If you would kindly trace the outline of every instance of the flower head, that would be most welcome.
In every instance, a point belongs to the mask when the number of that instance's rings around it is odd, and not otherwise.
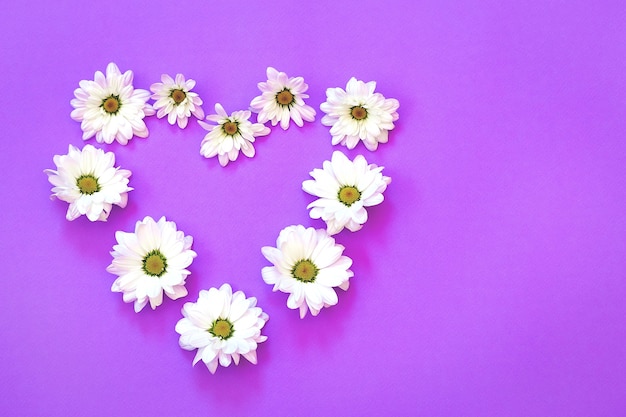
[[[400,103],[394,99],[386,99],[382,94],[374,92],[376,85],[374,81],[366,83],[353,77],[348,81],[345,92],[342,88],[330,88],[326,90],[327,101],[321,104],[320,109],[327,114],[322,119],[322,125],[331,126],[332,145],[342,144],[352,150],[361,139],[369,151],[375,151],[380,143],[386,143],[388,139],[388,131],[394,129],[394,123],[399,117],[397,111]]]
[[[176,224],[161,217],[157,223],[147,215],[143,220],[136,223],[134,234],[118,231],[115,235],[118,244],[114,246],[112,252],[113,262],[107,267],[107,271],[118,276],[111,288],[113,292],[122,292],[124,301],[128,303],[134,301],[135,312],[140,312],[149,300],[152,310],[162,304],[164,291],[169,298],[174,300],[187,295],[185,281],[190,272],[186,269],[197,255],[191,248],[193,241],[192,236],[185,236],[182,231],[177,231]]]
[[[304,103],[304,99],[309,97],[306,93],[308,86],[302,77],[288,77],[286,73],[278,71],[271,67],[267,67],[267,81],[258,83],[258,87],[262,93],[251,101],[251,106],[252,110],[258,113],[258,121],[263,124],[271,120],[273,127],[280,122],[281,127],[285,130],[289,127],[290,120],[293,120],[299,128],[303,126],[303,120],[313,122],[316,113],[314,109]]]
[[[161,76],[161,83],[155,83],[151,85],[150,89],[153,93],[151,98],[156,101],[153,106],[157,113],[157,117],[161,118],[167,115],[169,124],[173,125],[177,122],[178,126],[183,129],[187,126],[188,120],[192,115],[199,119],[204,119],[204,113],[201,107],[203,103],[197,93],[191,91],[194,87],[196,83],[193,79],[185,80],[184,74],[179,74],[173,79],[167,74]]]
[[[110,63],[106,69],[106,75],[97,70],[93,81],[87,80],[80,81],[79,88],[74,91],[75,98],[70,101],[74,109],[71,113],[72,119],[80,122],[84,141],[95,135],[97,142],[109,144],[116,140],[123,145],[127,144],[133,135],[144,138],[148,136],[148,130],[143,120],[145,116],[154,115],[154,110],[147,102],[151,94],[146,90],[132,88],[133,72],[129,70],[122,74],[114,63]]]
[[[344,227],[354,232],[360,230],[368,217],[365,207],[373,206],[381,203],[384,199],[383,194],[387,186],[391,182],[391,178],[382,175],[383,168],[367,162],[363,156],[359,155],[351,162],[341,151],[335,151],[332,156],[331,161],[324,161],[322,169],[315,169],[309,174],[315,179],[303,181],[302,187],[304,191],[319,198],[308,205],[311,218],[316,219],[320,218],[327,223],[327,232],[332,235],[340,232]]]
[[[260,123],[251,123],[249,119],[251,115],[251,111],[235,111],[229,116],[225,111],[221,104],[217,103],[215,107],[216,114],[207,115],[206,120],[216,123],[218,125],[212,125],[201,121],[197,122],[205,129],[209,131],[202,140],[200,153],[207,158],[218,156],[219,161],[222,166],[226,166],[229,161],[236,161],[240,151],[248,157],[252,157],[256,154],[253,144],[255,137],[269,135],[270,129]]]
[[[69,144],[68,155],[55,155],[53,159],[58,170],[47,169],[43,171],[48,175],[49,182],[53,185],[51,199],[57,198],[70,204],[66,216],[67,220],[73,220],[84,214],[91,221],[106,221],[110,213],[113,204],[123,208],[127,205],[127,193],[133,189],[128,184],[131,171],[114,167],[115,161],[115,155],[111,152],[105,152],[88,144],[81,150]]]
[[[273,291],[279,291],[290,294],[287,301],[287,306],[291,309],[299,309],[301,319],[309,309],[315,317],[323,307],[327,307],[337,304],[338,300],[334,287],[338,287],[346,291],[349,286],[349,278],[353,277],[353,272],[349,269],[353,261],[348,257],[342,255],[344,249],[342,245],[336,244],[334,239],[326,231],[297,225],[287,227],[280,232],[275,247],[263,247],[262,252],[266,259],[271,262],[274,266],[262,268],[262,278],[268,284],[274,284]]]
[[[197,303],[185,303],[182,310],[183,318],[176,323],[175,331],[180,334],[179,343],[184,350],[197,350],[194,360],[193,365],[202,359],[211,373],[215,373],[218,364],[227,367],[233,362],[238,365],[241,355],[253,364],[257,363],[256,351],[258,343],[264,342],[268,337],[261,335],[261,330],[269,318],[260,308],[256,306],[257,300],[253,297],[247,298],[242,291],[238,291],[233,294],[229,284],[223,284],[219,289],[215,288],[200,291]]]

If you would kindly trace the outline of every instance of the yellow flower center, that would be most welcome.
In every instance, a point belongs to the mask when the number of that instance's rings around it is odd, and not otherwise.
[[[116,114],[119,110],[121,104],[119,100],[119,96],[112,95],[102,101],[101,107],[108,113],[111,114]]]
[[[224,123],[222,126],[223,131],[228,135],[233,136],[239,131],[237,122],[227,121],[229,122]]]
[[[368,114],[367,110],[364,107],[360,106],[353,106],[351,110],[351,115],[354,119],[358,120],[362,120],[367,118]]]
[[[278,93],[277,92],[276,99],[277,103],[282,106],[290,106],[294,101],[294,97],[292,93],[287,89],[285,87],[285,89]]]
[[[92,175],[83,175],[77,179],[77,185],[81,193],[84,194],[90,195],[100,190],[100,188],[97,179]]]
[[[309,283],[314,282],[318,272],[318,269],[315,264],[310,261],[305,259],[298,262],[292,270],[292,276],[296,279],[302,282]]]
[[[167,264],[166,260],[159,250],[154,250],[146,255],[143,260],[143,269],[146,274],[157,277],[161,276],[166,272]]]
[[[338,199],[345,205],[349,207],[355,202],[360,200],[361,194],[357,188],[352,186],[343,186],[339,191],[338,195]]]
[[[233,326],[228,320],[224,319],[216,319],[209,330],[211,334],[223,340],[230,338],[234,332]]]
[[[183,90],[179,89],[175,89],[171,91],[170,96],[172,99],[176,104],[177,105],[181,103],[185,100],[186,96],[186,94]]]

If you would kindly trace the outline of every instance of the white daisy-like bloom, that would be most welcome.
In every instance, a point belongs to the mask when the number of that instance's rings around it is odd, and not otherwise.
[[[372,81],[366,83],[353,77],[348,81],[345,92],[342,88],[330,88],[326,90],[327,101],[320,105],[321,110],[327,114],[321,120],[324,125],[331,126],[332,145],[342,144],[352,149],[362,140],[368,150],[375,151],[380,143],[386,143],[388,139],[388,131],[394,129],[394,123],[399,117],[397,111],[400,103],[395,99],[386,99],[381,93],[375,93],[376,82]]]
[[[128,186],[131,171],[114,167],[115,161],[115,155],[111,152],[106,153],[100,149],[96,149],[91,145],[87,145],[81,150],[69,144],[68,155],[55,155],[53,160],[57,168],[56,170],[49,169],[43,170],[48,176],[49,182],[53,185],[51,199],[57,198],[70,204],[65,218],[71,221],[85,214],[90,221],[106,221],[114,204],[122,208],[127,205],[128,193],[132,188]]]
[[[268,284],[273,284],[273,291],[280,291],[289,294],[287,305],[289,309],[298,309],[303,319],[309,309],[313,316],[317,315],[323,307],[329,307],[337,304],[338,298],[334,288],[338,287],[346,291],[349,286],[349,279],[353,276],[353,272],[349,269],[353,262],[348,256],[343,256],[344,246],[335,243],[335,239],[322,229],[305,228],[301,225],[287,227],[281,231],[276,243],[276,247],[263,247],[262,252],[266,259],[275,266],[262,268],[262,278]]]
[[[162,74],[160,83],[155,83],[151,85],[150,89],[153,93],[151,97],[156,102],[152,105],[157,112],[157,118],[162,118],[167,115],[169,124],[174,125],[176,122],[182,130],[187,126],[188,120],[192,115],[199,119],[204,119],[204,112],[201,107],[203,102],[197,93],[190,91],[195,87],[196,83],[194,79],[185,80],[184,75],[179,73],[174,79],[167,74]]]
[[[134,234],[118,231],[115,235],[118,244],[114,246],[112,250],[113,262],[107,267],[107,271],[118,276],[110,289],[114,292],[123,292],[123,301],[127,303],[134,302],[134,312],[140,312],[149,301],[153,310],[162,303],[164,292],[170,299],[175,300],[186,295],[185,281],[190,272],[186,269],[197,255],[191,248],[193,241],[192,236],[185,236],[182,231],[178,231],[175,223],[162,217],[156,223],[152,217],[146,216],[143,220],[136,223]]]
[[[368,164],[363,156],[359,155],[351,162],[341,151],[335,151],[332,156],[331,161],[324,161],[322,169],[315,169],[309,173],[315,179],[303,181],[302,187],[304,191],[319,198],[311,203],[307,207],[310,211],[310,217],[314,219],[320,218],[326,222],[328,234],[333,235],[346,228],[352,232],[360,230],[369,217],[365,207],[377,205],[384,201],[383,193],[391,181],[390,177],[382,175],[383,167],[379,167],[374,164]]]
[[[293,120],[297,126],[302,127],[304,121],[313,122],[316,112],[312,107],[305,104],[303,99],[310,97],[306,93],[308,86],[302,77],[288,77],[286,73],[278,71],[271,67],[267,67],[267,81],[258,83],[258,87],[262,93],[251,101],[251,109],[258,114],[258,122],[263,123],[270,121],[274,127],[280,122],[280,126],[285,130],[289,127],[290,120]]]
[[[189,351],[197,349],[193,365],[202,360],[206,365],[210,372],[214,374],[219,364],[227,368],[233,361],[238,366],[241,355],[253,364],[257,363],[256,349],[258,344],[266,340],[267,336],[261,335],[261,330],[270,317],[256,306],[257,301],[255,297],[246,298],[245,294],[241,291],[233,293],[230,285],[226,283],[218,289],[200,290],[198,301],[185,303],[182,309],[183,318],[176,324],[175,331],[180,334],[179,345],[184,349]]]
[[[251,115],[251,111],[235,111],[229,116],[225,111],[221,104],[217,103],[215,107],[216,114],[207,115],[206,120],[217,123],[217,125],[208,124],[203,121],[197,121],[203,128],[209,131],[202,140],[200,153],[208,159],[217,155],[221,166],[226,166],[229,161],[236,161],[240,151],[247,157],[252,157],[256,154],[253,144],[255,137],[268,135],[271,132],[269,128],[260,123],[253,123],[249,121]]]
[[[150,97],[149,91],[141,89],[134,89],[132,84],[133,78],[133,72],[129,70],[122,74],[116,64],[110,62],[106,69],[106,75],[99,71],[95,71],[94,80],[82,80],[79,84],[79,88],[74,91],[75,98],[70,101],[74,109],[71,113],[71,118],[81,123],[81,128],[83,132],[83,139],[87,140],[95,135],[97,142],[110,144],[115,140],[124,146],[134,136],[144,138],[148,136],[148,130],[143,120],[145,116],[154,115],[154,110],[151,105],[147,103]]]

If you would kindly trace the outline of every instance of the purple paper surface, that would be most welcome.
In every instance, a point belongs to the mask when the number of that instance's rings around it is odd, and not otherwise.
[[[0,325],[0,416],[139,416],[213,415],[324,416],[623,416],[626,411],[626,9],[621,1],[530,1],[404,2],[400,1],[152,2],[138,4],[116,0],[102,3],[6,1],[0,7],[0,73],[3,79],[2,144],[3,190],[2,259],[5,267]],[[317,120],[285,131],[275,126],[269,136],[257,138],[255,158],[241,158],[225,167],[198,154],[205,131],[193,120],[185,131],[153,116],[146,119],[150,137],[134,139],[126,146],[81,140],[80,124],[70,119],[72,91],[111,62],[135,73],[134,87],[147,89],[165,73],[193,78],[208,115],[217,101],[229,112],[248,108],[269,65],[306,80]],[[287,294],[273,293],[261,278],[260,269],[269,265],[259,249],[274,244],[280,230],[292,223],[323,228],[323,221],[310,219],[306,207],[314,198],[301,190],[302,181],[337,149],[385,167],[392,180],[383,203],[369,210],[369,220],[359,233],[345,230],[335,237],[354,262],[350,290],[339,291],[339,304],[304,319],[286,307]],[[146,215],[165,216],[193,238],[197,256],[190,268],[187,297],[138,313],[110,288],[115,277],[106,271],[117,230],[129,231]],[[269,338],[258,347],[258,366],[245,362],[210,373],[202,363],[191,366],[194,354],[180,349],[174,328],[184,302],[197,300],[198,291],[226,283],[254,297],[271,318],[262,332]],[[133,172],[127,208],[114,208],[107,222],[65,221],[66,202],[49,200],[51,186],[42,170],[54,167],[53,156],[88,143],[116,154],[116,164]],[[329,128],[320,123],[326,87],[343,87],[351,76],[377,83],[377,92],[400,101],[399,118],[388,142],[372,153],[361,144],[354,150],[332,145]]]

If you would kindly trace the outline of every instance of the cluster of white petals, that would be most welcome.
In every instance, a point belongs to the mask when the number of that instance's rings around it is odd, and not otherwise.
[[[374,164],[368,164],[363,155],[358,155],[352,162],[341,151],[335,151],[332,156],[331,161],[324,161],[322,169],[315,169],[309,174],[315,179],[303,181],[302,187],[304,191],[319,198],[308,205],[311,218],[325,220],[329,234],[333,235],[346,228],[352,232],[360,230],[369,217],[365,208],[379,204],[384,200],[383,193],[391,181],[390,177],[382,175],[383,167],[378,167]]]
[[[152,105],[157,112],[157,118],[162,118],[168,115],[168,122],[171,126],[177,123],[181,130],[185,128],[191,115],[199,119],[204,119],[204,112],[201,106],[203,102],[197,93],[190,91],[195,87],[196,83],[193,79],[186,80],[183,74],[178,73],[174,79],[167,74],[162,74],[160,83],[155,83],[150,86],[150,89],[153,93],[151,97],[156,102]]]
[[[96,71],[93,80],[82,80],[74,93],[72,119],[80,122],[84,141],[95,136],[96,142],[110,144],[116,141],[125,146],[134,136],[145,138],[149,133],[143,118],[155,114],[184,129],[193,115],[207,132],[201,143],[200,154],[207,158],[218,157],[221,167],[237,159],[240,152],[249,158],[255,155],[254,138],[270,134],[269,122],[287,130],[292,120],[298,127],[315,119],[316,111],[304,102],[308,86],[302,77],[292,77],[271,67],[267,67],[267,81],[258,83],[261,94],[251,101],[250,110],[236,111],[228,115],[220,103],[215,103],[215,114],[209,114],[204,122],[203,100],[193,90],[197,82],[179,73],[173,78],[163,73],[160,81],[149,86],[152,92],[133,88],[133,71],[122,72],[111,62],[104,73]],[[343,255],[345,248],[332,237],[346,228],[352,232],[360,230],[368,218],[367,207],[378,205],[384,200],[383,194],[392,179],[382,174],[383,167],[368,163],[361,154],[351,160],[342,152],[334,151],[330,160],[310,172],[312,179],[302,182],[302,190],[318,198],[307,206],[311,218],[324,220],[326,230],[300,225],[287,226],[279,234],[275,246],[262,246],[262,254],[273,265],[262,267],[261,274],[264,282],[273,286],[273,291],[288,293],[287,308],[299,311],[300,318],[318,315],[322,309],[338,304],[337,288],[347,290],[350,284],[352,259]],[[143,220],[137,221],[133,232],[117,231],[107,271],[117,276],[111,287],[112,292],[121,292],[125,303],[134,303],[134,312],[139,312],[149,303],[153,310],[162,304],[164,295],[174,300],[187,296],[186,281],[191,272],[187,269],[197,255],[192,249],[193,238],[178,230],[176,224],[162,216],[158,221],[147,215]],[[248,297],[241,291],[234,292],[227,282],[219,288],[201,290],[197,301],[184,303],[182,317],[175,326],[181,348],[190,351],[196,350],[193,365],[202,360],[212,374],[221,366],[238,365],[242,356],[253,364],[257,363],[257,346],[268,338],[260,333],[270,317],[257,304],[256,297]],[[68,155],[54,155],[55,170],[44,170],[52,187],[52,197],[69,203],[66,218],[71,221],[84,214],[90,221],[106,221],[113,206],[126,207],[130,171],[115,166],[115,154],[87,145],[81,150],[69,144]],[[345,88],[326,89],[326,101],[319,106],[325,114],[321,123],[329,127],[333,145],[341,144],[352,150],[361,140],[369,151],[375,151],[380,143],[386,143],[398,117],[399,102],[375,92],[376,83],[360,81],[352,77]],[[257,124],[250,121],[251,111],[257,113]],[[146,103],[150,98],[155,101],[153,105]]]
[[[304,93],[308,90],[308,86],[302,77],[288,77],[286,73],[278,71],[271,67],[267,67],[267,81],[258,83],[258,87],[262,94],[254,98],[251,102],[251,109],[258,114],[258,123],[265,123],[270,120],[274,127],[279,123],[282,129],[286,130],[289,126],[291,120],[293,120],[297,126],[302,127],[304,120],[310,122],[314,120],[316,112],[312,107],[304,103],[304,99],[310,97]]]
[[[345,91],[341,88],[330,88],[326,90],[327,101],[321,104],[320,109],[327,114],[321,120],[324,125],[331,126],[332,145],[342,144],[352,150],[361,140],[370,151],[375,151],[380,143],[386,143],[388,139],[388,131],[394,129],[394,123],[398,118],[399,101],[395,99],[386,99],[382,94],[374,92],[376,85],[374,81],[366,83],[353,77],[348,82]]]
[[[129,70],[122,74],[116,64],[110,62],[106,69],[106,75],[99,71],[95,73],[94,80],[82,80],[79,84],[79,88],[74,91],[75,98],[70,101],[74,109],[71,113],[72,119],[80,122],[84,141],[95,135],[97,142],[110,144],[115,140],[124,146],[134,136],[144,138],[148,136],[148,130],[143,120],[145,116],[154,115],[154,110],[151,105],[147,103],[151,94],[146,90],[133,88],[133,72]]]
[[[152,217],[146,216],[143,220],[136,223],[135,231],[131,233],[119,231],[114,234],[118,243],[112,250],[113,262],[107,267],[107,271],[118,276],[110,290],[123,293],[123,300],[128,303],[134,302],[134,312],[140,312],[149,301],[152,310],[162,304],[164,292],[173,301],[188,294],[185,284],[186,279],[190,272],[186,269],[197,255],[191,248],[193,241],[192,236],[185,236],[182,231],[178,231],[175,223],[162,217],[156,223]]]
[[[216,126],[202,121],[197,121],[204,129],[209,131],[202,140],[200,153],[207,158],[218,156],[219,162],[221,166],[225,166],[231,161],[236,161],[240,151],[247,157],[252,157],[256,154],[253,144],[256,136],[264,136],[270,133],[270,129],[260,123],[253,123],[249,121],[251,115],[251,111],[235,111],[229,116],[225,111],[221,104],[217,103],[215,107],[216,114],[207,115],[206,120],[216,123]]]
[[[229,284],[223,284],[219,289],[215,288],[200,291],[198,300],[194,303],[190,302],[184,304],[182,311],[184,318],[178,321],[175,328],[176,332],[180,334],[179,343],[182,348],[189,351],[197,349],[193,365],[202,360],[206,365],[210,372],[214,373],[219,365],[226,367],[233,362],[238,365],[241,355],[253,364],[257,363],[256,349],[258,344],[265,341],[267,337],[261,334],[261,330],[269,318],[260,308],[256,306],[257,300],[253,297],[247,298],[242,291],[233,292]]]
[[[338,243],[323,229],[306,228],[301,225],[287,227],[280,232],[276,242],[276,247],[263,247],[262,252],[266,259],[275,266],[262,268],[262,276],[265,282],[273,285],[273,291],[280,291],[289,294],[287,305],[289,309],[299,309],[301,319],[309,309],[313,316],[318,315],[321,309],[337,304],[338,298],[334,288],[338,287],[346,291],[349,286],[349,279],[353,276],[353,272],[349,269],[353,261],[348,257],[343,255],[344,247]]]
[[[43,171],[48,175],[49,182],[53,185],[51,198],[57,198],[70,204],[65,218],[71,221],[85,214],[90,221],[106,221],[114,204],[122,208],[126,206],[128,197],[127,193],[133,189],[128,186],[131,171],[114,167],[115,161],[115,155],[111,152],[105,152],[88,144],[81,150],[69,144],[68,155],[55,155],[53,160],[57,168],[56,170],[47,169]]]

